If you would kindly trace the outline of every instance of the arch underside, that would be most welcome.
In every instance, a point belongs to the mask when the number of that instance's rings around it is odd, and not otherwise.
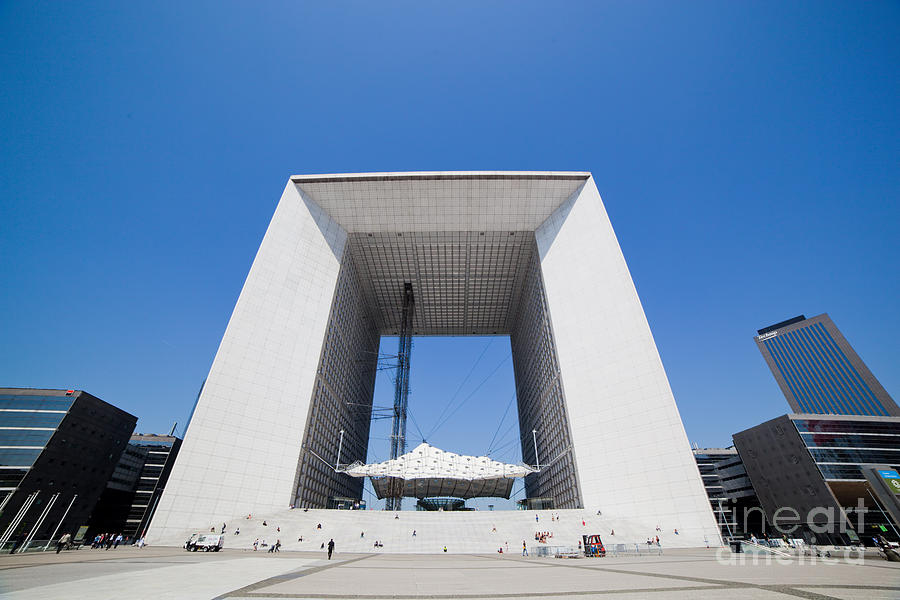
[[[403,285],[411,282],[416,302],[413,335],[509,335],[512,349],[522,451],[524,463],[533,465],[556,458],[549,467],[526,478],[526,494],[530,497],[554,498],[556,508],[577,508],[582,506],[562,383],[534,233],[530,231],[404,232],[359,233],[349,234],[336,285],[310,407],[295,485],[297,506],[316,508],[327,507],[331,496],[361,498],[363,482],[336,471],[320,457],[336,457],[343,429],[342,462],[366,461],[380,335],[394,335],[399,327]],[[406,490],[421,498],[422,484]],[[498,496],[508,496],[510,484],[497,489]],[[532,431],[537,434],[539,456],[535,456]]]

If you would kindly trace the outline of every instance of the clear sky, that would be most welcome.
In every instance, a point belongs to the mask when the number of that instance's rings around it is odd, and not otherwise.
[[[691,441],[704,445],[729,445],[731,434],[789,410],[751,339],[757,328],[797,315],[828,312],[892,396],[900,396],[898,249],[900,4],[893,2],[662,2],[246,3],[0,2],[0,385],[84,389],[140,417],[138,431],[166,432],[174,421],[184,424],[289,174],[432,170],[585,170],[593,173],[637,286]],[[458,387],[457,403],[475,393],[429,440],[450,451],[485,452],[513,390],[507,339],[416,339],[410,406],[421,428],[430,429]],[[375,404],[390,404],[390,382],[380,380]],[[372,457],[385,458],[389,442],[373,438]],[[516,460],[515,444],[497,451],[498,458]]]

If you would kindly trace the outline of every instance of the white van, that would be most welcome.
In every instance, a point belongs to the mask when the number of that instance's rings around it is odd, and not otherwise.
[[[185,545],[186,550],[195,552],[199,550],[209,552],[209,551],[218,552],[224,545],[224,535],[218,534],[195,534]]]

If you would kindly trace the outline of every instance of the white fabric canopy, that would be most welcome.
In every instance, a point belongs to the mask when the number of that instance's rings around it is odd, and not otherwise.
[[[462,497],[508,497],[513,479],[523,477],[536,471],[528,466],[502,463],[486,457],[467,456],[441,450],[423,442],[413,450],[395,459],[373,464],[353,463],[344,472],[354,477],[372,477],[376,493],[380,497],[401,495],[415,497],[447,496]]]

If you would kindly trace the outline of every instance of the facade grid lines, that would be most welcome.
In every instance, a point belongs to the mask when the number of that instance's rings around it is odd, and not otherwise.
[[[845,339],[826,313],[808,319],[801,316],[759,330],[755,339],[758,347],[790,405],[796,411],[824,414],[836,414],[870,416],[900,416],[900,409],[894,401]]]
[[[334,470],[341,430],[345,431],[341,463],[365,459],[379,339],[399,332],[404,283],[411,283],[416,301],[412,335],[510,335],[524,460],[543,467],[526,481],[527,494],[551,499],[555,508],[595,508],[627,518],[677,522],[684,541],[719,535],[647,321],[593,178],[589,173],[442,172],[298,176],[291,177],[263,240],[211,368],[148,539],[150,543],[213,519],[294,506],[324,507],[336,496],[359,498],[360,489]],[[639,436],[653,438],[658,444],[616,444]],[[540,460],[534,454],[530,430],[537,430]]]

